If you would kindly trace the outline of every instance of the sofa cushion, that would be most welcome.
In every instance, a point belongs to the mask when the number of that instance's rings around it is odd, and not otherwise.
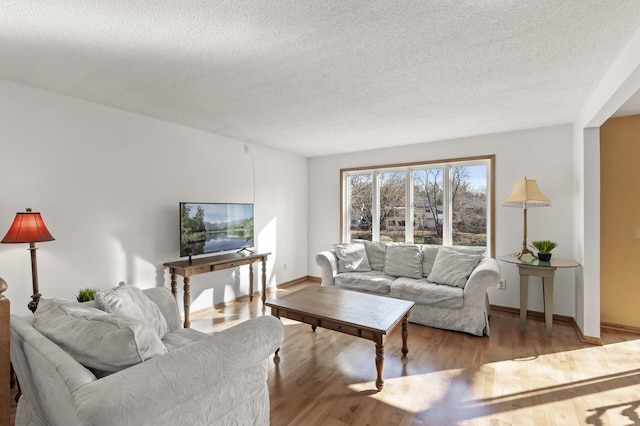
[[[364,244],[369,262],[372,269],[381,271],[384,270],[385,260],[385,251],[386,243],[377,241],[369,241],[363,240],[362,243]]]
[[[380,271],[372,271],[362,273],[358,272],[337,274],[334,282],[336,287],[377,294],[388,295],[390,287],[395,278],[391,276],[387,275]]]
[[[390,296],[401,299],[414,301],[418,304],[434,306],[445,308],[461,309],[464,303],[463,290],[462,288],[431,283],[426,278],[416,279],[400,277],[395,280],[390,289]]]
[[[431,273],[429,274],[428,281],[439,284],[464,288],[469,277],[482,258],[482,254],[476,253],[463,249],[457,249],[453,247],[441,247],[438,251]]]
[[[437,245],[422,245],[423,258],[422,263],[422,277],[428,277],[433,267],[435,260],[438,251],[441,246]]]
[[[141,289],[131,285],[121,283],[120,285],[110,290],[102,292],[96,292],[95,296],[95,300],[97,308],[108,313],[131,316],[150,326],[158,335],[161,340],[169,330],[169,328],[165,319],[157,304],[147,297]]]
[[[338,262],[338,273],[349,272],[367,272],[372,270],[368,260],[366,250],[364,244],[360,243],[348,243],[346,244],[335,244],[334,249]]]
[[[386,248],[384,273],[388,275],[399,277],[408,277],[418,279],[422,277],[422,254],[421,247],[418,245],[405,244],[407,245],[387,245]]]
[[[33,327],[68,353],[81,364],[89,368],[106,372],[115,372],[159,355],[166,354],[167,350],[154,330],[140,320],[129,316],[107,313],[101,310],[73,301],[58,299],[41,299],[33,318]]]

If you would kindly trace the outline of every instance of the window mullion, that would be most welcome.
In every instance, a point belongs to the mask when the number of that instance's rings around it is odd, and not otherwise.
[[[380,175],[379,171],[374,171],[372,181],[372,191],[373,189],[372,198],[372,241],[379,241],[380,237]]]
[[[414,239],[414,194],[413,171],[412,169],[408,168],[406,172],[406,193],[405,200],[406,198],[405,213],[405,241],[409,243],[413,243]]]
[[[342,211],[342,230],[341,241],[347,242],[351,242],[351,222],[350,213],[352,210],[351,197],[351,193],[350,174],[346,173],[342,182],[343,188],[342,195],[343,193],[342,204],[344,207]]]
[[[445,164],[443,168],[443,246],[451,246],[453,241],[452,234],[452,212],[451,181],[451,167],[449,164]]]

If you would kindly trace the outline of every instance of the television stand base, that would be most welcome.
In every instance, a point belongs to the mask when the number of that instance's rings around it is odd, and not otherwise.
[[[236,253],[243,253],[241,252],[246,251],[250,253],[251,254],[252,254],[255,252],[251,250],[245,247],[246,248],[243,248],[237,251]]]

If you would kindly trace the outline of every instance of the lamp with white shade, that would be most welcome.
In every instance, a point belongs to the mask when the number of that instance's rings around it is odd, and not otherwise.
[[[520,251],[514,254],[519,260],[524,254],[529,254],[535,258],[536,256],[532,251],[527,248],[527,212],[528,208],[537,207],[542,207],[551,206],[551,202],[539,189],[535,180],[530,180],[525,178],[521,180],[516,181],[512,190],[508,197],[504,200],[502,205],[505,207],[514,207],[523,209],[523,232],[522,247]]]

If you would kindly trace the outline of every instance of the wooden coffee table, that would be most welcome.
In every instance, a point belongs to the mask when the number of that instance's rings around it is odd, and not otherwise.
[[[385,336],[401,321],[402,325],[402,337],[403,345],[402,352],[405,357],[408,352],[407,342],[408,334],[408,314],[415,302],[352,291],[331,287],[324,287],[312,285],[267,302],[264,305],[271,307],[271,315],[281,318],[287,318],[312,325],[313,332],[318,327],[324,328],[367,339],[375,342],[375,360],[377,372],[376,386],[378,391],[382,390],[384,382],[382,376],[384,361],[384,344]]]

